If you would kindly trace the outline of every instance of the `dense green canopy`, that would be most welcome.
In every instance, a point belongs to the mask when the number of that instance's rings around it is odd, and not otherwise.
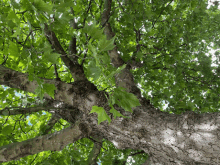
[[[108,106],[112,108],[110,112],[116,117],[123,116],[112,106],[116,105],[131,113],[133,107],[140,106],[136,93],[126,89],[126,82],[118,83],[117,78],[125,68],[129,68],[134,77],[134,81],[141,90],[141,95],[150,101],[154,107],[166,112],[180,114],[186,111],[193,111],[197,113],[219,112],[220,103],[219,99],[220,87],[219,46],[220,48],[220,13],[218,1],[207,2],[209,0],[151,0],[147,1],[139,0],[110,0],[111,10],[106,18],[105,13],[107,9],[105,1],[101,0],[0,0],[0,76],[4,74],[4,67],[23,73],[27,73],[29,81],[37,81],[37,88],[32,93],[24,86],[19,89],[9,83],[13,75],[0,77],[0,109],[15,110],[0,113],[0,146],[23,141],[45,134],[45,130],[49,127],[46,123],[51,119],[51,113],[37,110],[33,113],[26,112],[26,114],[20,113],[23,108],[30,108],[43,103],[45,94],[54,98],[55,85],[43,82],[43,78],[59,80],[69,84],[87,79],[94,84],[98,90],[107,92],[109,96]],[[60,152],[47,151],[25,157],[18,161],[12,161],[4,164],[69,164],[73,163],[86,164],[93,147],[92,139],[83,139],[69,145]],[[143,163],[146,158],[142,151],[126,150],[118,150],[109,142],[104,140],[103,145],[97,161],[104,164],[118,164],[136,160],[135,164]],[[111,124],[112,119],[109,113],[105,113],[105,106],[93,106],[92,111],[98,113],[98,124],[106,120]],[[51,129],[51,133],[66,128],[71,124],[61,118]],[[123,60],[120,64],[115,63],[114,58],[108,55],[114,48]],[[111,31],[105,31],[105,26],[110,26]],[[69,61],[73,62],[74,66]]]

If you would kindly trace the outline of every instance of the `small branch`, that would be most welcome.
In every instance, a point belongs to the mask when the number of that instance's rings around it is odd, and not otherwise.
[[[91,6],[92,0],[90,0],[88,9],[87,9],[86,13],[87,15],[89,11]],[[83,21],[83,28],[85,26],[86,16]]]
[[[88,49],[87,47],[86,52],[84,55],[81,65],[83,66],[83,64],[86,58],[88,50]]]
[[[4,60],[2,64],[0,65],[5,65],[8,58],[8,55]],[[5,55],[4,56],[5,58]]]
[[[49,107],[40,106],[36,107],[30,107],[26,108],[18,107],[6,107],[0,111],[0,116],[8,116],[13,115],[24,114],[22,115],[26,114],[30,114],[36,112],[38,112],[44,110],[49,112],[51,111],[64,109],[64,108],[59,108]],[[66,109],[65,107],[65,110],[67,110],[67,107]],[[70,110],[72,109],[68,109],[69,111]]]
[[[69,54],[73,55],[72,54],[76,55],[77,53],[77,51],[76,46],[77,48],[76,43],[76,37],[74,37],[76,36],[72,37],[69,45]],[[78,27],[76,23],[74,18],[72,19],[71,18],[70,23],[73,29],[78,29]],[[72,62],[76,63],[78,58],[76,58],[76,56],[69,56],[72,61]],[[74,11],[72,7],[71,8],[71,12],[73,16],[74,17]]]
[[[24,46],[26,42],[29,37],[32,33],[34,31],[31,30],[27,36],[23,44]]]
[[[22,15],[26,12],[28,11],[26,10],[21,12],[16,12],[16,14],[22,14]]]
[[[44,31],[46,36],[48,40],[51,44],[53,48],[57,53],[61,54],[61,58],[65,65],[67,66],[71,73],[74,79],[74,81],[86,80],[85,73],[84,75],[83,67],[78,64],[77,62],[73,63],[69,58],[67,55],[67,54],[62,47],[56,36],[54,32],[50,30],[47,24],[45,22],[44,26],[45,25]]]
[[[61,81],[61,79],[59,77],[57,70],[56,64],[54,64],[54,68],[56,79],[56,80]]]

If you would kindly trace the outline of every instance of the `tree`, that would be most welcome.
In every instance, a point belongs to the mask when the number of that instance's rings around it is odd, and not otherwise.
[[[207,0],[174,1],[160,0],[145,1],[137,0],[107,0],[103,1],[95,0],[30,0],[0,0],[0,21],[1,27],[0,36],[0,82],[1,86],[0,135],[0,162],[6,164],[20,163],[25,164],[54,164],[78,164],[96,164],[100,161],[104,164],[125,164],[128,156],[139,155],[136,159],[136,164],[141,163],[146,160],[147,153],[149,158],[145,164],[208,164],[220,164],[220,116],[218,112],[220,105],[219,97],[220,85],[219,51],[220,39],[220,14],[217,1],[208,2]],[[213,54],[209,53],[211,48],[216,51]]]

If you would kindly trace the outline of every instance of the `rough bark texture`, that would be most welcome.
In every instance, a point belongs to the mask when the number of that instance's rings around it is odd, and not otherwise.
[[[52,134],[41,136],[21,142],[13,143],[10,144],[0,148],[0,162],[5,162],[7,161],[19,159],[19,158],[38,153],[39,152],[47,150],[55,151],[62,150],[65,146],[78,140],[86,135],[86,132],[81,131],[79,126],[78,125],[74,127],[70,127],[59,132],[58,132]]]
[[[128,148],[137,149],[141,149],[150,155],[151,164],[157,163],[166,164],[216,164],[220,163],[219,157],[220,149],[219,131],[220,127],[219,113],[205,114],[197,114],[190,112],[179,115],[162,112],[156,109],[146,100],[142,98],[140,101],[142,106],[136,107],[133,113],[129,114],[116,107],[115,108],[124,114],[131,117],[130,119],[121,118],[113,119],[110,125],[106,122],[104,122],[99,125],[97,123],[97,116],[89,113],[93,105],[103,106],[107,101],[102,93],[89,84],[84,82],[77,84],[66,84],[61,82],[57,83],[55,81],[45,80],[45,82],[54,83],[58,89],[55,95],[55,101],[47,96],[48,100],[47,105],[50,107],[59,107],[65,106],[74,110],[72,111],[60,111],[59,115],[71,123],[75,123],[78,115],[81,119],[77,125],[82,125],[78,129],[82,132],[88,134],[79,136],[82,137],[98,137],[102,135],[102,137],[112,142],[117,148],[122,149]],[[18,88],[31,92],[37,87],[34,81],[28,83],[26,74],[16,72],[1,66],[0,83],[11,87]],[[7,150],[12,148],[4,146],[0,149],[4,156],[0,160],[2,162],[17,159],[25,155],[20,155],[19,152],[13,152],[14,155],[10,157],[8,154],[13,154]],[[31,152],[27,154],[33,154],[40,151],[47,150],[42,144],[39,150]],[[28,141],[34,142],[34,138]],[[61,144],[59,141],[57,144]],[[11,145],[17,145],[17,143]]]

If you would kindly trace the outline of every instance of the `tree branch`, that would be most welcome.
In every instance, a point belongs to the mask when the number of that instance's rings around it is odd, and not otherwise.
[[[58,74],[56,64],[52,64],[54,65],[54,69],[56,78],[56,80],[61,81],[61,80]]]
[[[60,110],[64,109],[64,108],[47,107],[42,106],[38,106],[36,107],[30,107],[26,108],[18,107],[6,107],[0,111],[0,115],[3,116],[17,115],[21,114],[25,115],[26,114],[33,114],[31,113],[42,111],[42,110],[50,112],[51,111]],[[66,111],[67,110],[71,111],[71,109],[69,109],[65,108]]]
[[[119,76],[115,77],[116,81],[116,85],[119,86],[126,88],[127,91],[133,93],[139,98],[141,97],[141,93],[134,82],[133,77],[134,76],[130,73],[130,69],[131,69],[129,65],[127,65],[127,67],[123,70]],[[113,32],[110,24],[108,21],[110,16],[111,8],[111,4],[112,0],[105,0],[104,9],[104,11],[102,15],[102,25],[106,24],[105,25],[104,32],[107,37],[108,40],[114,37],[114,33]],[[124,62],[119,55],[117,51],[117,47],[115,46],[114,50],[108,51],[111,61],[112,65],[117,68],[123,65],[124,63]]]
[[[85,129],[84,127],[84,131],[82,127],[83,126],[77,125],[73,127],[69,127],[58,132],[42,136],[27,140],[22,142],[12,143],[8,145],[0,147],[0,163],[1,163],[13,160],[17,160],[21,158],[26,156],[35,154],[43,151],[47,151],[49,150],[54,151],[58,151],[62,150],[65,146],[76,141],[80,139],[88,136],[91,131],[87,126],[87,130],[86,128],[87,133],[85,133]]]
[[[72,83],[74,84],[69,84],[61,81],[57,81],[53,79],[48,79],[38,77],[43,80],[43,83],[52,84],[58,89],[54,91],[54,100],[64,102],[69,106],[73,106],[77,109],[78,108],[82,111],[87,113],[87,110],[91,110],[92,106],[102,104],[102,102],[99,102],[99,99],[103,100],[103,98],[98,96],[102,96],[105,98],[104,94],[103,92],[99,92],[95,86],[90,82],[88,80],[84,81],[79,81]],[[8,86],[12,88],[17,88],[28,92],[35,93],[35,91],[38,87],[38,83],[36,80],[30,81],[29,82],[28,74],[26,73],[22,73],[8,68],[2,65],[0,65],[0,84]],[[50,100],[52,100],[51,96],[49,96],[46,92],[43,97],[46,98]]]
[[[73,63],[77,63],[78,56],[77,58],[76,54],[77,55],[76,43],[76,39],[75,35],[74,37],[72,36],[69,46],[69,57]],[[71,19],[70,21],[71,27],[74,29],[78,29],[77,25],[75,21],[75,18]],[[74,18],[74,16],[74,11],[72,7],[71,8],[71,12]]]
[[[61,58],[65,65],[67,66],[71,73],[74,79],[74,81],[86,80],[85,73],[84,75],[83,67],[76,62],[74,63],[69,59],[66,53],[62,47],[56,36],[54,32],[50,30],[47,24],[45,22],[44,26],[45,25],[44,31],[47,38],[50,43],[57,53],[61,54]]]

